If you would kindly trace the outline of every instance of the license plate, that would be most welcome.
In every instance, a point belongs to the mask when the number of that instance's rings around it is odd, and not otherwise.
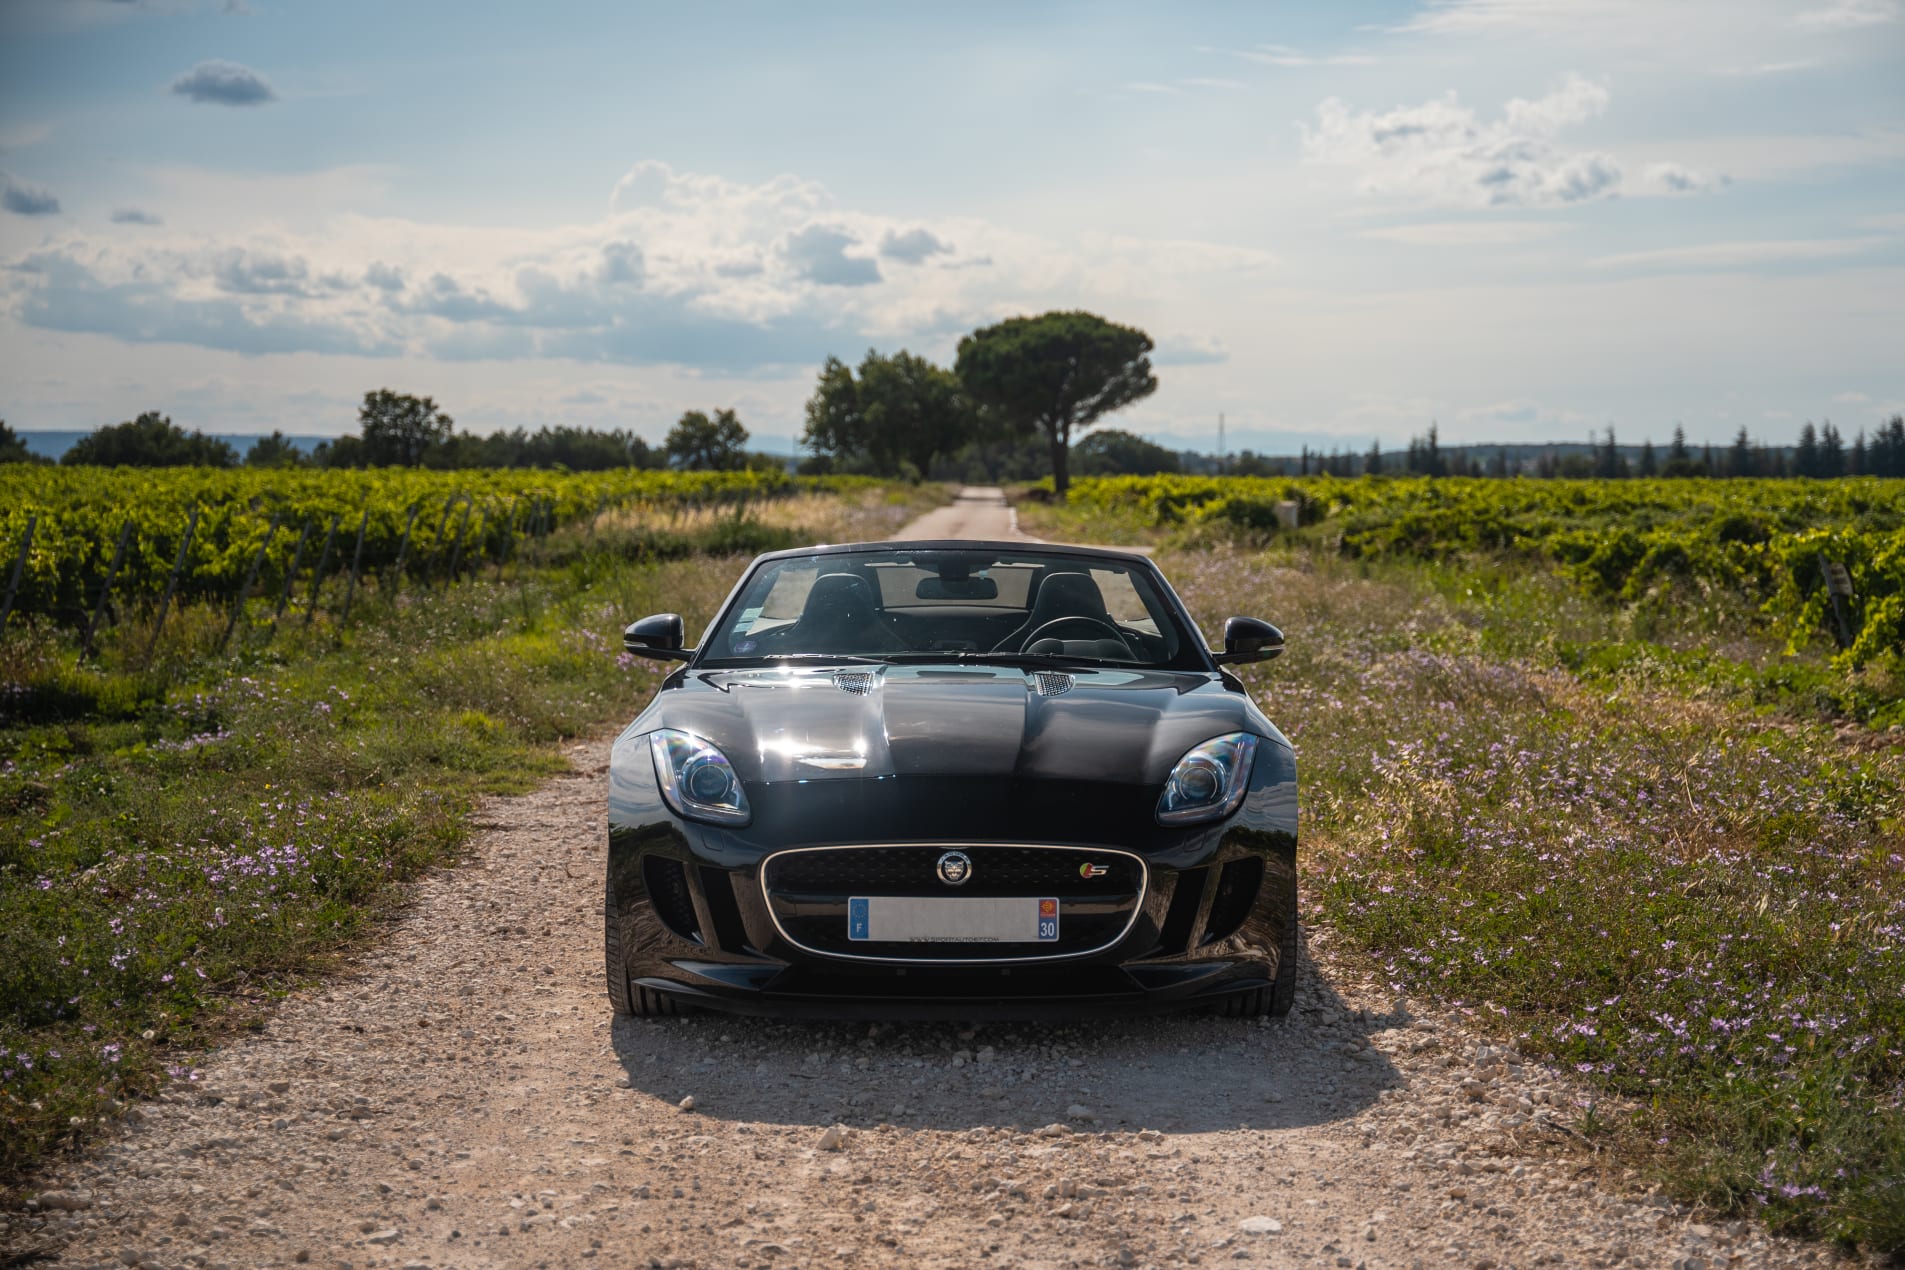
[[[904,897],[850,897],[848,913],[849,937],[852,941],[895,942],[1028,943],[1057,941],[1059,936],[1059,907],[1056,898]]]

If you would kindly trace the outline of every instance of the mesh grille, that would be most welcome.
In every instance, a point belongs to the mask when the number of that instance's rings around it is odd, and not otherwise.
[[[1055,697],[1068,692],[1076,685],[1073,676],[1062,672],[1046,671],[1038,671],[1035,676],[1037,694],[1046,697]]]
[[[878,680],[877,675],[870,671],[847,671],[836,673],[831,680],[837,688],[852,695],[866,696],[872,693],[877,686]]]
[[[970,880],[953,889],[939,879],[936,862],[951,848],[936,846],[868,847],[792,852],[770,860],[764,880],[768,892],[819,895],[917,894],[1103,896],[1132,893],[1141,885],[1139,865],[1128,856],[1079,850],[974,845],[958,849],[972,862]]]

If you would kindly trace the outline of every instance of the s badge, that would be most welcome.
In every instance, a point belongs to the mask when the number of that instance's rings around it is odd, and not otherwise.
[[[1079,872],[1081,878],[1092,879],[1104,876],[1109,872],[1108,866],[1095,863],[1087,862],[1080,865]]]

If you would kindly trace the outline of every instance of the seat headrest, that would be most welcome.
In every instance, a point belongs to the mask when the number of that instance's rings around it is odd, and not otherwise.
[[[1031,613],[1034,626],[1061,616],[1083,616],[1106,620],[1109,616],[1099,587],[1089,575],[1081,572],[1066,572],[1049,574],[1041,584]]]

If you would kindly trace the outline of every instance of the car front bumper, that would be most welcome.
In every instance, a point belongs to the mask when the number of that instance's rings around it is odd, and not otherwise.
[[[1265,745],[1243,806],[1223,822],[1178,828],[1158,826],[1151,812],[1156,792],[1093,783],[925,776],[748,787],[754,821],[738,830],[682,820],[661,801],[644,743],[624,737],[612,764],[607,913],[630,982],[687,1003],[739,1013],[838,1018],[1034,1018],[1121,1015],[1196,1006],[1271,985],[1295,948],[1295,763],[1282,747]],[[975,874],[959,894],[1058,895],[1082,933],[1091,904],[1102,909],[1096,935],[1050,949],[1016,945],[864,946],[826,935],[850,894],[949,895],[948,888],[909,863],[949,849],[971,854]],[[1043,859],[1113,863],[1104,888],[1065,880],[1066,868],[1005,881],[1011,862]],[[774,861],[797,856],[840,865],[795,889],[776,875]]]

